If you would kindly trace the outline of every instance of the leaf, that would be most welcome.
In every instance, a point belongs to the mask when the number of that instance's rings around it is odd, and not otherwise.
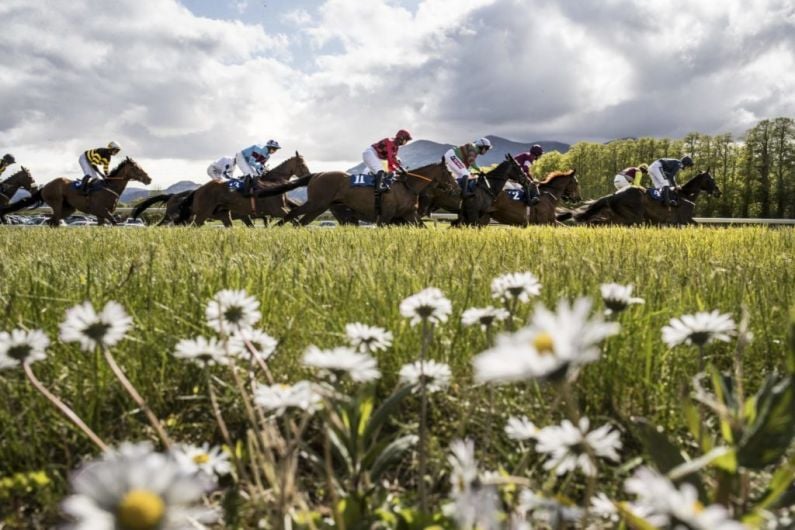
[[[788,334],[788,350],[786,360],[786,364],[788,371],[791,375],[795,375],[795,306],[793,306],[790,311],[790,318]]]
[[[365,440],[369,440],[377,430],[381,427],[404,398],[411,393],[414,387],[409,384],[398,389],[389,396],[373,414],[372,417],[368,423],[363,435]]]
[[[691,400],[686,400],[683,404],[682,409],[685,422],[689,429],[694,439],[698,440],[700,436],[702,440],[701,452],[707,453],[713,449],[715,444],[714,436],[710,433],[702,423],[701,415],[697,406]]]
[[[393,463],[401,459],[406,451],[416,444],[418,440],[417,435],[408,435],[399,438],[388,445],[376,458],[370,471],[371,480],[373,483],[377,482],[383,472],[387,470]]]
[[[360,401],[359,408],[358,435],[363,435],[365,431],[365,428],[372,414],[374,407],[374,402],[372,396],[368,396],[368,397]]]
[[[734,381],[728,376],[719,372],[714,366],[710,366],[710,371],[712,379],[714,391],[719,402],[729,411],[735,411],[738,407],[738,403],[734,391]],[[730,424],[724,416],[724,414],[719,414],[720,429],[723,438],[726,443],[734,445],[735,441],[735,436]]]
[[[633,432],[643,445],[646,452],[650,459],[661,473],[666,474],[687,462],[680,451],[666,435],[643,418],[633,418],[632,427]],[[681,481],[691,484],[697,489],[702,500],[706,499],[706,493],[699,475],[691,474],[682,478]]]
[[[642,518],[633,513],[627,504],[623,502],[614,503],[619,513],[629,526],[631,528],[635,530],[657,530],[657,528]]]
[[[757,396],[757,421],[747,429],[744,436],[739,445],[738,457],[740,465],[752,469],[761,469],[776,462],[783,456],[790,446],[795,435],[795,376],[790,376],[781,380],[773,386],[763,388]]]

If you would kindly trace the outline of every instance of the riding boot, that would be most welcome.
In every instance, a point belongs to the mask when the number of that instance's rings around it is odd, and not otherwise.
[[[89,195],[90,193],[90,182],[92,177],[88,175],[85,175],[82,179],[80,187],[81,187],[81,190],[84,195]]]
[[[251,197],[253,189],[253,177],[247,174],[244,178],[242,193],[244,197]]]
[[[667,207],[673,207],[677,206],[677,201],[673,200],[671,191],[669,186],[665,186],[662,190],[663,204]]]
[[[540,201],[538,193],[537,187],[528,183],[523,185],[525,196],[526,204],[531,207],[537,205]]]
[[[385,193],[389,191],[388,175],[385,171],[381,170],[376,173],[375,181],[376,189],[378,193]]]

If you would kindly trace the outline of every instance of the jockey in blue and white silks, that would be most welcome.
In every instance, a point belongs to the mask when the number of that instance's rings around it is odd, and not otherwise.
[[[244,176],[259,177],[263,175],[267,170],[267,163],[271,155],[281,148],[278,142],[274,140],[270,140],[264,145],[255,144],[244,149],[235,155],[235,162],[237,166],[242,172]]]
[[[208,175],[215,181],[220,182],[225,179],[228,180],[232,179],[235,167],[235,159],[231,157],[221,157],[210,165],[207,170]]]

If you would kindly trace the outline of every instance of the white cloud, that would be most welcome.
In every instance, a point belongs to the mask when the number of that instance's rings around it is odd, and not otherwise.
[[[413,12],[390,0],[327,0],[316,10],[293,8],[281,16],[291,35],[271,34],[258,25],[196,17],[175,0],[117,0],[110,11],[102,0],[4,0],[0,5],[5,30],[0,35],[0,97],[5,107],[0,119],[0,141],[43,180],[64,174],[77,176],[77,157],[83,149],[115,139],[157,179],[202,178],[208,162],[254,142],[276,137],[291,152],[298,147],[314,170],[353,165],[366,145],[405,126],[418,136],[455,143],[486,134],[499,134],[520,139],[602,139],[634,135],[676,136],[692,130],[741,132],[760,118],[795,114],[795,8],[788,0],[635,2],[628,0],[542,2],[538,0],[422,0]]]

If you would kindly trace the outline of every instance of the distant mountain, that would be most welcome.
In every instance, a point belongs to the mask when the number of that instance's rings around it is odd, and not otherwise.
[[[171,185],[165,189],[157,192],[143,188],[129,187],[122,193],[120,201],[127,204],[135,202],[155,194],[174,194],[195,189],[201,185],[192,181],[184,180]]]
[[[486,136],[492,142],[492,148],[486,155],[479,157],[478,163],[481,167],[501,162],[508,153],[515,155],[529,149],[530,145],[537,144],[542,146],[545,152],[556,151],[563,153],[569,151],[570,145],[561,142],[549,141],[517,142],[496,136]],[[418,167],[440,161],[445,152],[454,146],[450,144],[443,144],[425,140],[417,140],[400,149],[400,158],[407,167]],[[359,173],[365,171],[365,167],[362,163],[348,170],[349,173]]]

